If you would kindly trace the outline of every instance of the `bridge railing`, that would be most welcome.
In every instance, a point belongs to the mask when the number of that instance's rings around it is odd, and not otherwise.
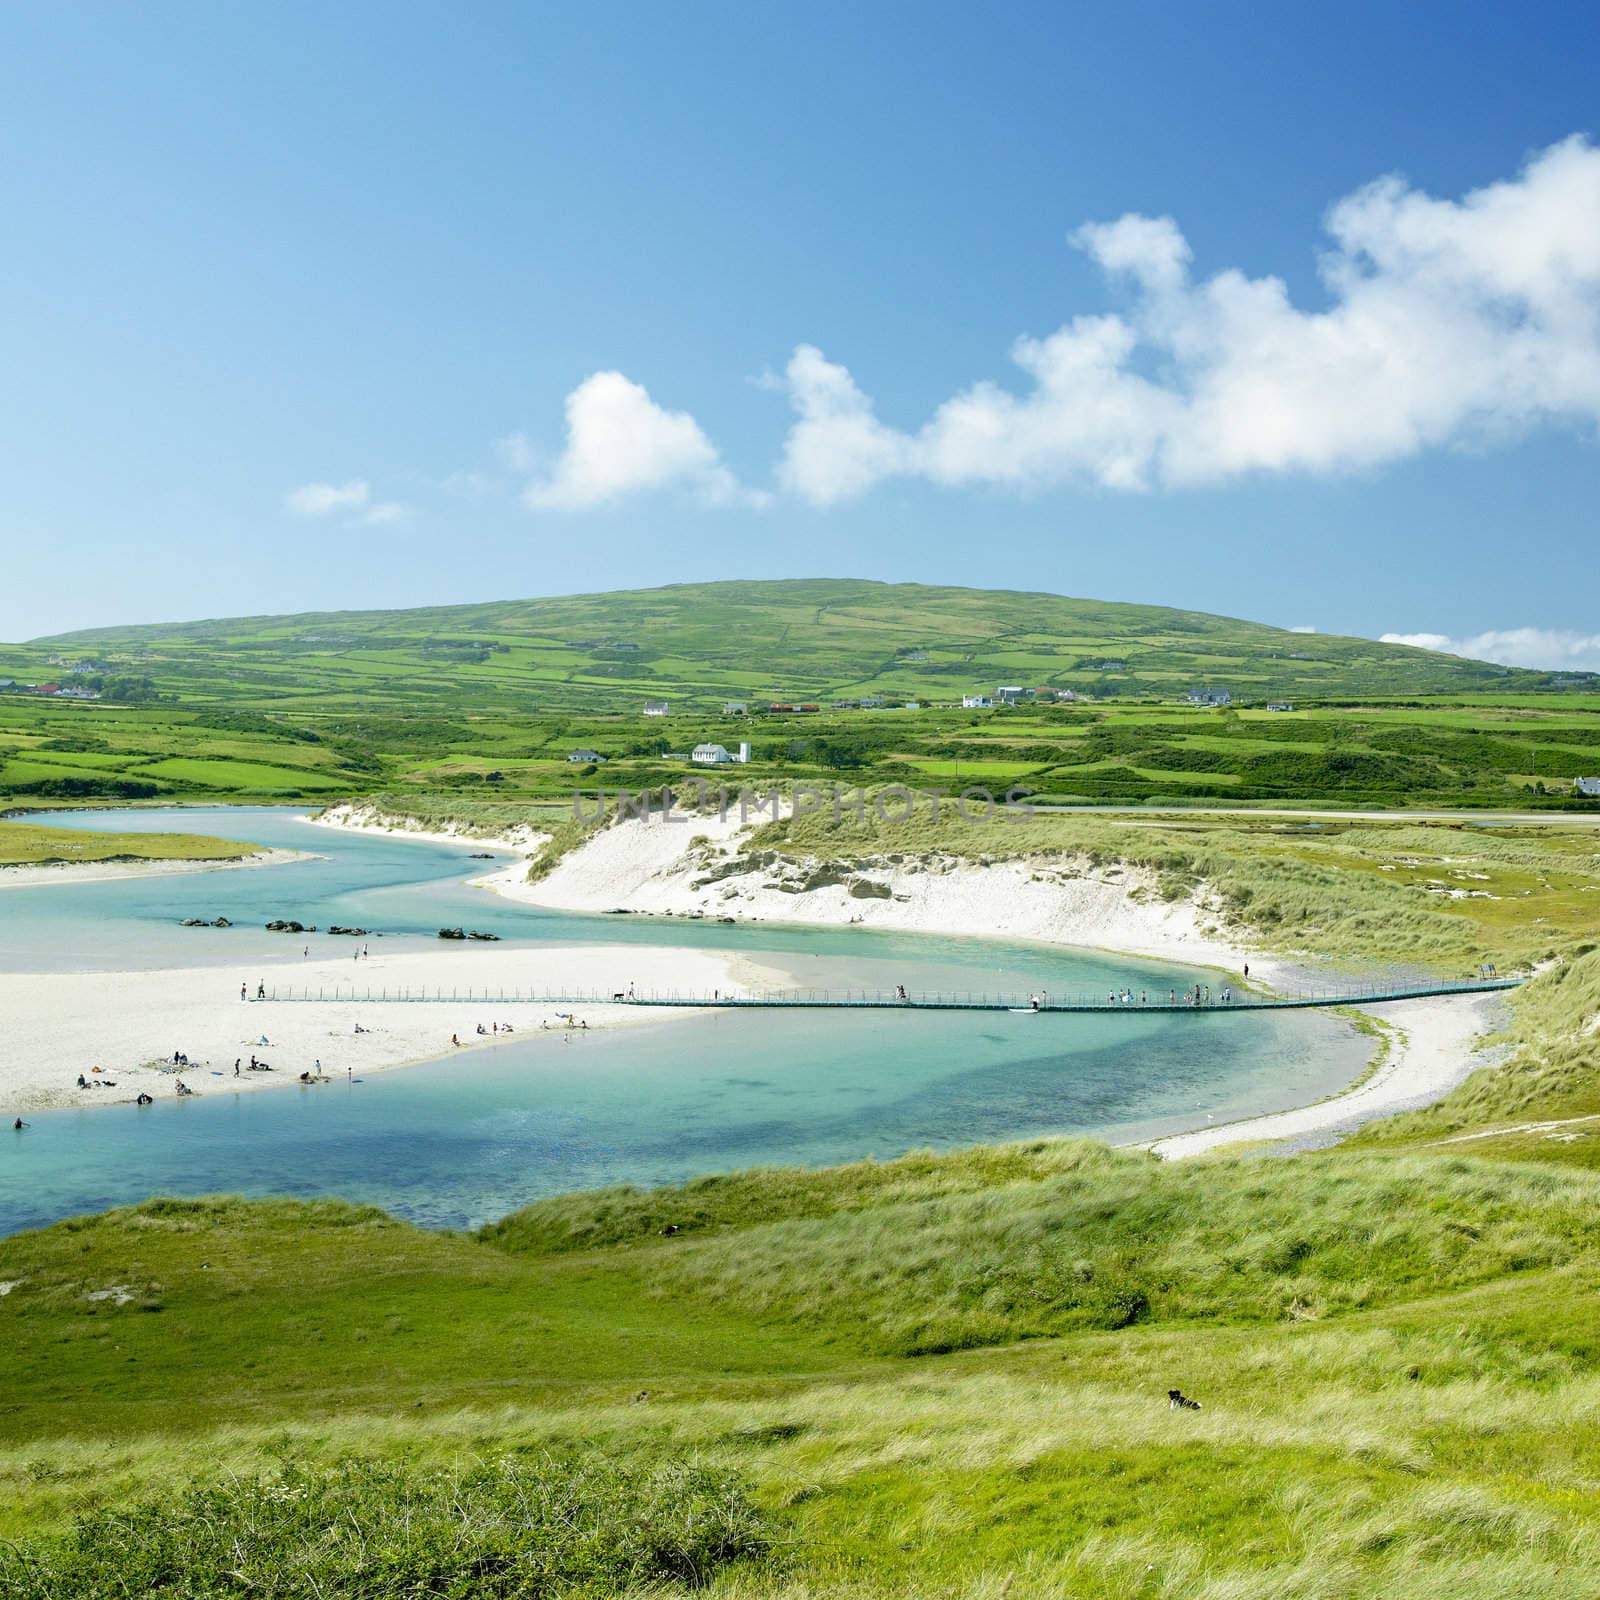
[[[317,985],[277,985],[255,999],[297,1003],[431,1003],[566,1006],[621,1005],[674,1008],[744,1009],[749,1008],[999,1010],[1066,1012],[1209,1011],[1328,1007],[1514,988],[1522,979],[1493,977],[1476,979],[1373,983],[1266,993],[1236,989],[1226,984],[1154,991],[1148,988],[1099,991],[898,991],[894,989],[809,987],[726,991],[647,987],[548,989],[496,986]]]

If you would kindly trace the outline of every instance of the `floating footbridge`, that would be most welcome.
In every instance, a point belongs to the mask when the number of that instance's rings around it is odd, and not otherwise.
[[[1159,990],[1146,986],[1094,992],[899,991],[892,989],[806,988],[722,991],[622,989],[561,991],[497,986],[454,988],[353,985],[278,986],[257,997],[256,1003],[463,1004],[541,1006],[568,1010],[578,1006],[613,1005],[652,1008],[743,1010],[762,1009],[957,1011],[1040,1013],[1234,1012],[1355,1006],[1514,989],[1525,979],[1495,976],[1453,981],[1403,981],[1288,992],[1245,990],[1223,983]]]

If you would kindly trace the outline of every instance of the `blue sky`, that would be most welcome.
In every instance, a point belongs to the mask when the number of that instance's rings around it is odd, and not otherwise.
[[[725,577],[844,575],[1019,588],[1174,604],[1337,632],[1431,634],[1530,664],[1600,666],[1600,585],[1594,574],[1600,470],[1600,152],[1594,145],[1600,40],[1581,6],[1294,7],[845,4],[34,6],[0,18],[0,638],[116,622],[477,600]]]

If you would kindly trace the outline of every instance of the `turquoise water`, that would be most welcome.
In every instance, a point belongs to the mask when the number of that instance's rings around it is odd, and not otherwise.
[[[817,1164],[1046,1133],[1081,1132],[1128,1140],[1314,1099],[1347,1083],[1365,1064],[1365,1043],[1338,1020],[1315,1013],[1058,1015],[763,1012],[684,1018],[572,1040],[546,1034],[361,1081],[236,1095],[219,1088],[190,1100],[33,1114],[24,1133],[0,1132],[0,1232],[164,1193],[337,1195],[376,1203],[425,1224],[472,1225],[548,1193],[612,1182],[657,1183],[760,1162]],[[484,866],[463,849],[316,830],[285,810],[141,812],[138,826],[213,833],[320,852],[326,859],[281,867],[0,892],[0,966],[15,970],[131,969],[248,960],[264,970],[298,959],[303,941],[264,933],[259,924],[274,916],[361,924],[400,944],[429,939],[438,925],[463,923],[536,944],[579,940],[707,946],[757,954],[807,983],[978,989],[1184,987],[1183,970],[1050,947],[872,932],[563,915],[526,908],[465,886]],[[127,813],[75,813],[71,826],[126,828]],[[175,925],[185,915],[234,918],[230,930],[186,930]]]

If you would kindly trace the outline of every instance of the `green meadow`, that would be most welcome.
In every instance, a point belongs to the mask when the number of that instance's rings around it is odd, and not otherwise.
[[[1574,779],[1600,767],[1600,680],[1502,668],[1402,646],[1292,632],[1201,613],[1043,595],[829,580],[719,584],[398,612],[353,612],[121,628],[0,647],[0,677],[96,686],[104,698],[80,703],[0,691],[0,796],[24,803],[185,798],[295,801],[393,788],[552,800],[573,786],[572,749],[599,751],[606,782],[637,787],[681,777],[695,743],[753,744],[751,777],[1019,787],[1064,803],[1284,803],[1498,807],[1570,803]],[[1073,691],[1077,699],[963,710],[960,698],[1006,685]],[[1191,706],[1191,689],[1227,690],[1228,707]],[[668,718],[643,718],[645,701],[669,703]],[[748,703],[753,716],[724,715],[728,701]],[[833,707],[881,696],[881,709]],[[818,709],[772,713],[772,704]]]
[[[1175,1166],[1090,1145],[1046,1142],[822,1172],[755,1172],[648,1194],[617,1190],[548,1202],[475,1236],[429,1234],[356,1206],[166,1200],[6,1241],[0,1416],[0,1593],[45,1597],[145,1593],[180,1595],[565,1595],[1206,1597],[1583,1595],[1600,1555],[1595,1216],[1600,1178],[1585,1171],[1459,1156],[1344,1152],[1287,1162],[1205,1161]],[[1200,1411],[1169,1409],[1171,1387],[1200,1400]]]
[[[12,822],[0,822],[0,866],[60,865],[81,862],[115,862],[207,859],[236,860],[254,852],[254,846],[202,835],[134,832],[97,833]]]

